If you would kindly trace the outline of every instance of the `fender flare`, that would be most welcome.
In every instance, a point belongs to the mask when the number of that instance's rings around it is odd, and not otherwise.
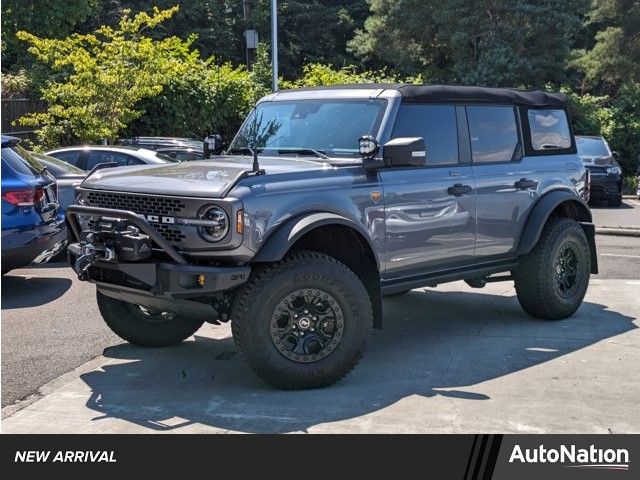
[[[592,223],[592,215],[588,206],[585,201],[570,191],[562,190],[554,190],[542,196],[533,207],[527,219],[519,240],[517,250],[517,256],[527,255],[534,247],[537,243],[539,239],[545,224],[553,211],[560,205],[566,202],[569,202],[574,213],[573,218],[580,223],[587,237],[591,251],[592,273],[597,273],[598,269],[597,264],[597,256],[595,242],[595,229]]]
[[[294,217],[288,220],[278,227],[266,240],[258,252],[250,263],[263,263],[280,261],[294,244],[305,234],[316,228],[327,225],[341,225],[349,227],[357,231],[365,240],[369,246],[376,262],[377,269],[380,269],[379,260],[374,252],[376,251],[369,236],[362,226],[346,217],[338,214],[327,212],[311,212]]]

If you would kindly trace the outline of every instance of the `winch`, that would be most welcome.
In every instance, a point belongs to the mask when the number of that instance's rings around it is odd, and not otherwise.
[[[81,280],[86,279],[88,268],[97,261],[108,262],[135,262],[149,259],[152,254],[152,242],[149,236],[141,232],[139,228],[131,224],[128,220],[109,217],[101,217],[92,223],[92,228],[82,232],[82,237],[78,243],[69,244],[68,251],[76,258],[74,268]]]

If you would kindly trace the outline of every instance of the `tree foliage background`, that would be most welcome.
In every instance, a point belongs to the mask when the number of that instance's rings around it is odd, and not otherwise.
[[[279,64],[284,86],[293,87],[334,83],[352,83],[384,80],[561,89],[569,94],[576,133],[603,134],[620,154],[625,171],[634,173],[640,148],[640,0],[378,0],[279,0]],[[252,18],[243,19],[243,0],[3,0],[2,5],[2,95],[42,97],[50,103],[49,122],[57,128],[41,133],[43,142],[93,141],[125,134],[168,134],[200,137],[215,130],[231,134],[257,97],[269,91],[270,0],[252,0]],[[179,2],[180,8],[153,25],[144,26],[127,41],[145,43],[150,57],[166,55],[155,48],[169,39],[174,47],[172,68],[143,74],[151,83],[117,104],[121,112],[110,126],[81,127],[83,111],[66,107],[69,118],[60,115],[60,106],[73,99],[85,112],[101,108],[99,95],[89,96],[85,83],[93,81],[95,91],[103,90],[107,75],[103,69],[122,68],[132,57],[119,52],[120,59],[108,60],[108,45],[90,55],[92,64],[54,61],[42,52],[56,40],[76,45],[105,28],[118,31],[125,11],[151,13],[154,6],[167,11]],[[252,71],[245,70],[244,28],[256,28],[263,43]],[[126,71],[130,75],[146,71],[139,65]],[[31,117],[32,123],[47,124],[46,117]]]

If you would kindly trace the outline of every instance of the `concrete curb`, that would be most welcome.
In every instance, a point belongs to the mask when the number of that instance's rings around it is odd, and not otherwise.
[[[596,234],[603,235],[619,236],[632,237],[640,237],[640,227],[595,227]]]

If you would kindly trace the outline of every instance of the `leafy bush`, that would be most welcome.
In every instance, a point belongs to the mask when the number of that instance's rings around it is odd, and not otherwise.
[[[29,51],[41,62],[49,66],[57,75],[42,88],[42,97],[50,105],[46,112],[30,114],[20,119],[20,124],[35,126],[40,146],[46,147],[83,141],[95,142],[104,139],[115,139],[119,131],[143,113],[135,106],[141,100],[158,95],[169,80],[188,71],[189,65],[197,61],[198,53],[189,49],[193,38],[184,41],[174,36],[157,41],[142,34],[145,30],[152,29],[173,15],[179,8],[175,7],[161,12],[155,7],[151,15],[143,12],[131,17],[126,9],[117,27],[102,26],[90,34],[74,34],[62,40],[41,38],[23,31],[17,33],[17,38],[31,44]]]

